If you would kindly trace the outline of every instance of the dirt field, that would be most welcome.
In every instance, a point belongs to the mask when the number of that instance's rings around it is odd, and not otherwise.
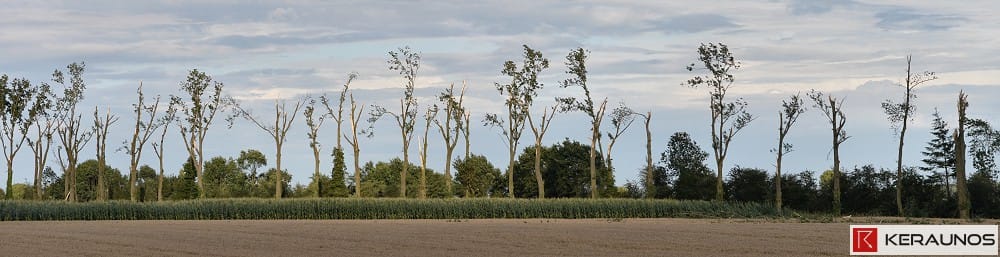
[[[110,256],[161,256],[165,255],[238,256],[548,256],[801,256],[847,255],[849,223],[782,223],[746,220],[674,219],[578,220],[534,220],[368,220],[331,221],[295,220],[229,221],[70,221],[48,222],[0,222],[0,255],[9,256]]]

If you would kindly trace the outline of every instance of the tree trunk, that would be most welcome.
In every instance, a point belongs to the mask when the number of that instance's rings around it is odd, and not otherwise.
[[[723,201],[724,199],[723,176],[723,159],[719,158],[718,157],[716,162],[717,166],[717,172],[716,191],[716,195],[715,199],[718,201]]]
[[[452,185],[452,176],[450,171],[452,163],[452,156],[454,148],[454,144],[450,145],[452,146],[447,147],[446,152],[445,174],[446,182],[446,190],[447,194],[446,198],[453,198],[454,196]],[[459,140],[456,137],[455,140]]]
[[[782,208],[782,198],[781,179],[782,181],[781,173],[782,165],[783,149],[783,145],[784,135],[781,131],[784,129],[784,125],[783,117],[779,111],[779,140],[777,148],[776,170],[775,175],[775,207],[779,212]]]
[[[651,119],[651,112],[647,112],[645,124],[646,134],[646,149],[647,155],[646,162],[646,194],[647,198],[655,198],[655,194],[656,190],[655,185],[653,180],[654,178],[653,173],[654,171],[652,162],[651,139],[650,123]]]
[[[275,194],[275,199],[280,199],[283,193],[282,180],[283,180],[282,175],[281,163],[282,161],[281,147],[282,143],[276,139],[276,173],[275,171],[276,176],[276,180],[275,185],[276,185]]]
[[[312,147],[313,152],[314,156],[314,179],[316,186],[315,197],[319,198],[322,196],[321,192],[322,188],[320,176],[320,158],[319,154],[320,149],[316,146],[316,142],[313,142]],[[339,125],[338,128],[339,131]],[[338,148],[339,150],[339,145]]]
[[[540,138],[536,138],[535,142],[534,163],[534,174],[536,178],[536,181],[538,189],[538,199],[545,199],[545,193],[544,182],[541,171],[541,142]]]
[[[955,146],[955,150],[956,168],[955,172],[956,176],[956,186],[958,197],[959,218],[964,219],[969,219],[971,206],[966,183],[966,146],[964,134],[965,134],[966,110],[968,103],[967,103],[965,94],[960,92],[958,104],[959,118],[957,127],[957,131],[954,136]]]
[[[194,165],[196,169],[197,177],[197,183],[199,190],[199,198],[203,199],[206,198],[206,194],[203,183],[204,179],[203,178],[203,165],[204,161],[203,154],[203,146],[202,142],[203,138],[199,140],[199,145],[197,151],[197,161]]]
[[[355,138],[354,143],[353,152],[354,166],[354,170],[355,196],[360,198],[362,197],[361,188],[361,182],[359,160],[359,149],[357,146],[357,141]]]
[[[509,149],[509,155],[508,178],[508,190],[509,198],[515,198],[514,193],[513,175],[515,162],[514,161],[514,156],[515,152],[513,143]]]
[[[163,201],[163,178],[164,174],[163,159],[161,156],[159,159],[159,173],[157,185],[157,201]],[[162,157],[162,152],[161,155]]]
[[[14,156],[9,156],[11,157],[7,159],[7,186],[6,197],[7,199],[11,199],[13,194],[12,185],[13,164],[12,157]]]
[[[400,188],[400,193],[399,197],[403,198],[407,198],[407,191],[406,193],[407,185],[408,169],[410,164],[408,160],[408,143],[405,139],[405,133],[404,135],[403,160],[404,164],[400,172],[401,172]]]
[[[841,214],[840,183],[840,170],[839,147],[840,143],[837,117],[838,110],[837,110],[835,102],[831,100],[832,118],[833,130],[832,128],[833,138],[833,154],[834,158],[833,171],[833,211],[835,216],[839,216]]]
[[[595,126],[591,136],[590,159],[590,174],[591,198],[597,198],[597,194],[596,176],[597,175],[596,168],[596,158],[597,138],[601,136],[597,131],[597,127]]]
[[[910,92],[911,90],[909,68],[908,69],[908,75],[906,89],[906,97],[904,101],[902,125],[901,127],[899,140],[898,144],[897,161],[896,193],[896,202],[898,215],[905,216],[902,203],[902,163],[904,140],[908,122],[910,109]]]

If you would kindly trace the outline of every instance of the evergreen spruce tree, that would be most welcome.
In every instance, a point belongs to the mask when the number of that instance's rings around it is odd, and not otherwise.
[[[950,179],[954,176],[955,162],[954,146],[955,143],[948,128],[948,124],[942,118],[936,108],[933,117],[931,132],[933,136],[931,141],[927,145],[922,153],[926,158],[922,160],[926,166],[921,168],[921,170],[934,172],[943,178],[948,195],[951,196],[951,188]],[[938,173],[939,169],[942,173]]]

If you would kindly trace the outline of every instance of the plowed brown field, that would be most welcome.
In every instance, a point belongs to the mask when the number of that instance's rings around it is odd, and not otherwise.
[[[847,255],[849,223],[806,223],[742,220],[687,219],[565,220],[531,219],[527,220],[307,220],[203,221],[82,221],[0,222],[0,256],[184,256],[188,255],[211,256],[544,256],[806,256]]]

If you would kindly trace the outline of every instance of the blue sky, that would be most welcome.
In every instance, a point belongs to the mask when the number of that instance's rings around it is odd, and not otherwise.
[[[960,4],[938,1],[716,1],[706,5],[703,1],[285,1],[170,1],[148,2],[110,1],[10,1],[0,12],[0,72],[37,81],[47,81],[52,70],[75,61],[86,61],[88,89],[81,110],[107,106],[122,117],[110,134],[109,145],[116,146],[128,138],[135,87],[142,81],[150,95],[176,95],[189,69],[196,68],[227,84],[224,91],[258,114],[266,114],[275,99],[301,99],[307,95],[336,94],[351,71],[360,75],[353,85],[360,103],[393,105],[402,94],[402,77],[386,68],[387,51],[406,45],[422,53],[423,61],[416,84],[421,108],[437,101],[431,97],[450,84],[468,81],[472,120],[480,121],[486,112],[502,112],[502,100],[492,83],[507,81],[500,73],[503,60],[519,60],[523,43],[543,52],[554,64],[544,72],[537,111],[558,96],[579,95],[580,91],[558,88],[557,82],[568,77],[563,61],[569,50],[580,46],[590,50],[589,68],[594,97],[607,98],[611,107],[621,102],[639,111],[653,111],[653,150],[657,160],[672,132],[687,131],[709,152],[708,91],[680,85],[695,74],[683,68],[697,59],[697,46],[703,42],[725,42],[743,64],[730,95],[747,99],[750,112],[758,118],[734,140],[725,169],[738,165],[773,170],[778,108],[783,97],[815,88],[846,99],[847,130],[852,137],[840,149],[845,167],[869,164],[890,168],[895,162],[896,138],[879,106],[885,98],[899,99],[903,94],[897,83],[905,77],[905,56],[912,53],[914,70],[936,71],[940,78],[917,89],[917,112],[907,137],[903,164],[917,166],[929,135],[930,115],[936,107],[954,125],[956,96],[961,89],[970,93],[970,116],[995,121],[1000,73],[997,2],[971,0]],[[787,139],[796,149],[784,159],[785,172],[826,169],[831,165],[829,125],[819,111],[811,110],[804,114]],[[229,130],[221,120],[211,127],[205,153],[210,156],[235,156],[242,150],[254,147],[273,157],[273,140],[251,123],[240,120]],[[636,123],[614,148],[617,185],[636,179],[644,160],[644,134]],[[312,171],[312,156],[305,137],[306,127],[300,116],[288,136],[283,162],[296,182],[306,184]],[[376,123],[376,137],[362,140],[361,159],[377,161],[401,156],[399,134],[390,120]],[[506,166],[505,142],[494,129],[475,125],[472,130],[472,152],[486,155],[497,166]],[[586,117],[581,112],[557,115],[544,144],[568,139],[587,141]],[[175,175],[186,155],[174,126],[167,139],[167,172]],[[14,182],[31,181],[31,152],[23,149],[15,161]],[[443,171],[444,157],[440,141],[431,141],[428,167]],[[334,123],[328,121],[320,135],[326,153],[335,145]],[[125,171],[129,159],[124,152],[110,152],[109,164]],[[154,166],[156,156],[147,150],[142,162]],[[95,155],[93,141],[81,154],[87,158]],[[331,160],[326,156],[322,170],[329,171]],[[529,132],[522,144],[529,145]],[[53,158],[49,166],[59,167]]]

